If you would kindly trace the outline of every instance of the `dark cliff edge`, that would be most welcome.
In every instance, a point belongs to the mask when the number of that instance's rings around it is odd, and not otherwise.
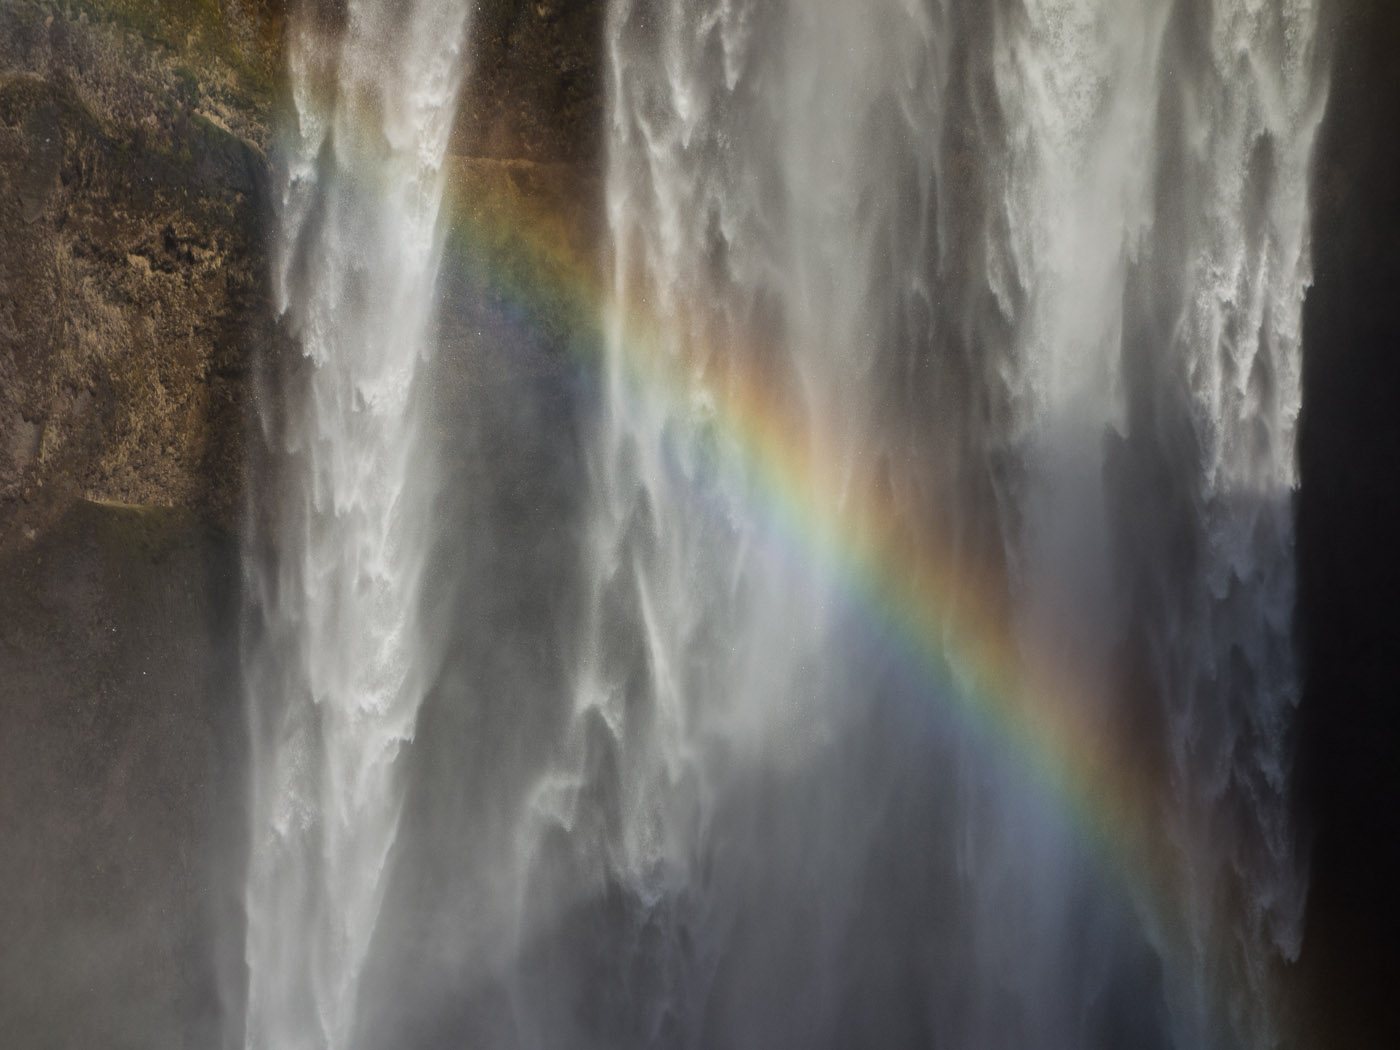
[[[291,348],[271,301],[267,258],[275,129],[286,116],[281,52],[288,0],[5,0],[0,6],[0,937],[0,1046],[170,1048],[235,1043],[242,996],[241,871],[244,856],[246,731],[239,676],[240,538],[248,464],[258,460],[254,374]],[[469,83],[453,139],[448,210],[453,225],[444,280],[443,361],[459,363],[465,389],[508,382],[530,391],[566,370],[567,350],[592,334],[582,295],[541,296],[552,268],[574,285],[595,266],[601,108],[601,0],[479,0]]]
[[[1308,1047],[1378,1050],[1400,1046],[1400,1014],[1394,998],[1400,986],[1400,663],[1400,414],[1400,310],[1400,140],[1395,133],[1400,101],[1400,5],[1373,0],[1338,0],[1324,7],[1332,52],[1329,101],[1315,161],[1313,225],[1314,277],[1304,314],[1304,398],[1299,441],[1300,489],[1298,543],[1301,625],[1306,676],[1300,740],[1303,805],[1314,829],[1312,882],[1300,968],[1309,991],[1303,1009]]]

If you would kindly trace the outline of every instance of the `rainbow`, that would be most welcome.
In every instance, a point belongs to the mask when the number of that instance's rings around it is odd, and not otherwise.
[[[807,427],[751,363],[762,355],[728,354],[722,377],[707,376],[704,348],[677,351],[686,344],[636,305],[612,303],[585,228],[592,217],[579,208],[573,169],[520,162],[452,158],[450,164],[449,265],[489,295],[508,319],[562,344],[581,371],[594,376],[603,368],[602,348],[610,337],[628,384],[650,397],[679,400],[693,395],[698,383],[714,404],[714,426],[754,480],[754,516],[778,535],[880,634],[891,640],[952,718],[1016,771],[1025,787],[1063,814],[1103,869],[1138,909],[1165,958],[1187,971],[1230,956],[1229,944],[1195,944],[1185,921],[1183,854],[1165,814],[1153,761],[1124,731],[1105,724],[1096,691],[1016,636],[996,598],[1004,589],[994,574],[970,568],[930,526],[910,528],[907,509],[896,507],[890,486],[851,491],[814,453]],[[1209,992],[1216,1017],[1229,1010],[1222,988]]]

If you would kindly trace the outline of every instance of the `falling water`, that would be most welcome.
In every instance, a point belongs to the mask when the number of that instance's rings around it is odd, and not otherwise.
[[[524,999],[554,998],[523,1025],[527,1045],[1272,1046],[1278,1039],[1271,975],[1297,953],[1306,868],[1290,814],[1290,726],[1299,688],[1292,644],[1294,431],[1299,402],[1299,313],[1308,278],[1306,172],[1321,105],[1311,3],[1048,0],[992,4],[874,0],[864,4],[615,0],[606,31],[611,82],[606,203],[613,262],[612,310],[601,402],[589,452],[592,504],[583,552],[588,569],[571,731],[533,799],[525,827],[523,925],[534,936],[581,910],[596,946],[525,984]],[[1132,735],[1157,778],[1177,870],[1172,900],[1107,873],[1051,798],[1037,797],[1004,754],[937,713],[951,698],[901,668],[899,656],[763,512],[767,495],[724,411],[760,376],[822,501],[803,511],[859,537],[873,505],[889,506],[947,562],[966,567],[965,594],[1002,611],[1009,636],[1075,670],[1089,722]],[[680,380],[658,383],[635,364],[636,313],[661,320],[649,347]]]
[[[434,659],[418,620],[430,490],[420,466],[431,456],[418,422],[418,367],[432,349],[430,323],[440,250],[441,171],[460,78],[467,5],[440,0],[352,0],[338,17],[318,17],[308,8],[293,26],[288,40],[295,122],[283,155],[276,244],[278,300],[302,351],[302,361],[269,368],[279,384],[261,391],[263,429],[269,444],[248,560],[252,608],[246,669],[252,718],[252,824],[247,896],[247,1047],[262,1050],[342,1050],[352,1044],[360,979],[382,902],[384,874],[400,817],[402,759]]]
[[[1291,794],[1294,431],[1299,404],[1299,314],[1309,274],[1307,171],[1322,101],[1312,0],[825,0],[611,0],[603,43],[608,80],[604,348],[578,384],[509,319],[467,294],[443,356],[428,362],[440,167],[457,83],[462,11],[418,4],[351,3],[343,26],[300,22],[291,49],[299,131],[286,157],[278,288],[305,353],[263,397],[269,493],[250,550],[254,819],[248,897],[249,1047],[964,1047],[1277,1047],[1284,1036],[1275,978],[1297,951],[1307,875]],[[419,619],[429,576],[437,587],[433,633]],[[1074,774],[1097,759],[1086,780],[1100,795],[1074,799]],[[454,450],[434,459],[420,417]]]

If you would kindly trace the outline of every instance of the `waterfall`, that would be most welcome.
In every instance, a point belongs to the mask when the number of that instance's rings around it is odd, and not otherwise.
[[[587,454],[591,497],[572,718],[557,766],[541,776],[522,833],[522,927],[536,940],[565,920],[581,922],[592,944],[521,979],[526,1045],[632,1045],[1276,1046],[1274,974],[1297,954],[1307,867],[1290,811],[1290,736],[1299,678],[1292,645],[1294,436],[1299,403],[1299,315],[1308,278],[1307,169],[1322,102],[1312,3],[878,0],[862,4],[614,0],[606,29],[610,98],[606,206],[613,272],[601,393]],[[1063,805],[1030,787],[1005,748],[938,712],[956,707],[948,681],[925,681],[812,549],[902,550],[947,569],[940,610],[950,646],[979,608],[1025,659],[1071,668],[1083,694],[1073,718],[1129,741],[1153,781],[1171,850],[1170,892],[1123,873],[1112,843],[1091,848]]]
[[[420,425],[419,365],[432,351],[431,321],[440,251],[441,172],[461,75],[467,5],[441,0],[351,0],[337,16],[306,10],[293,20],[288,39],[294,121],[281,156],[275,251],[277,298],[301,351],[301,360],[270,363],[259,401],[268,454],[255,486],[247,569],[251,600],[245,668],[251,716],[252,818],[246,904],[248,985],[245,1045],[252,1050],[341,1050],[352,1045],[359,983],[374,934],[402,801],[402,752],[411,740],[434,654],[417,617],[427,547],[431,449]]]
[[[363,1046],[637,1047],[1272,1048],[1288,1035],[1278,976],[1298,954],[1308,865],[1291,801],[1295,706],[1293,519],[1301,306],[1309,280],[1308,169],[1324,97],[1314,0],[610,0],[603,39],[606,104],[600,349],[565,360],[555,318],[531,328],[530,292],[553,305],[592,287],[524,207],[484,220],[452,285],[440,356],[433,355],[442,163],[461,72],[467,4],[352,0],[343,14],[294,21],[290,47],[296,126],[282,160],[276,289],[303,354],[268,366],[259,404],[267,450],[249,515],[247,676],[253,747],[246,1046],[274,1050]],[[475,159],[474,176],[515,203],[544,167]],[[534,236],[545,242],[540,264],[500,254]]]

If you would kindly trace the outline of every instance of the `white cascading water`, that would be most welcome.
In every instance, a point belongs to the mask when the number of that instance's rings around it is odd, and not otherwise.
[[[1006,368],[1023,474],[1003,495],[1021,520],[1010,557],[1018,566],[1024,622],[1041,637],[1086,616],[1090,636],[1143,649],[1168,739],[1171,823],[1183,856],[1193,968],[1172,1004],[1177,1045],[1208,1043],[1212,1011],[1228,1010],[1240,1036],[1264,1046],[1276,1040],[1267,999],[1271,967],[1298,954],[1307,875],[1290,805],[1290,728],[1300,689],[1292,642],[1294,441],[1301,392],[1301,306],[1309,278],[1307,174],[1323,98],[1314,49],[1314,3],[1111,4],[1039,0],[1011,11],[997,31],[993,63],[1005,127],[1004,231],[994,233],[988,277],[1016,334]],[[1106,432],[1125,450],[1115,471],[1104,462]]]
[[[526,869],[572,873],[521,904],[530,936],[597,898],[617,941],[579,985],[618,989],[586,1022],[540,1010],[524,1027],[530,1045],[766,1045],[1110,1046],[1277,1045],[1271,973],[1297,953],[1306,872],[1290,813],[1289,728],[1299,689],[1292,647],[1292,507],[1301,303],[1308,279],[1307,167],[1322,102],[1312,3],[1037,0],[993,5],[887,0],[861,4],[614,0],[606,30],[611,94],[607,211],[614,263],[613,312],[591,468],[590,580],[572,730],[559,769],[543,776],[522,836]],[[1092,717],[1162,727],[1165,808],[1178,855],[1182,916],[1163,917],[1159,900],[1113,905],[1123,886],[1095,869],[1069,822],[990,753],[945,724],[925,738],[920,772],[891,773],[892,674],[888,649],[854,639],[829,584],[774,538],[735,436],[714,420],[734,374],[759,372],[779,391],[821,470],[845,479],[842,496],[814,513],[860,524],[863,494],[885,485],[912,523],[937,522],[954,554],[1001,561],[1015,633],[1071,665],[1094,697],[1135,686]],[[632,317],[661,319],[655,347],[686,373],[673,389],[638,378]],[[921,939],[899,928],[872,898],[902,888],[900,916],[934,914]],[[909,1002],[863,984],[863,966],[901,975]],[[878,966],[861,954],[886,920]],[[1185,950],[1158,924],[1185,921]]]
[[[471,284],[490,263],[453,272],[455,334],[425,377],[437,259],[439,172],[459,76],[465,5],[351,1],[343,27],[298,23],[291,52],[300,130],[288,157],[279,231],[279,291],[306,353],[262,399],[271,460],[250,550],[249,690],[254,719],[246,1046],[260,1050],[363,1047],[682,1048],[1271,1048],[1284,1042],[1275,977],[1297,952],[1307,870],[1291,808],[1294,429],[1299,405],[1299,317],[1309,274],[1307,171],[1323,97],[1313,0],[610,0],[605,28],[607,300],[602,354],[580,381],[521,309]],[[959,647],[980,630],[1006,660],[1068,668],[1086,709],[1073,715],[1146,770],[1165,870],[1143,877],[1114,823],[1097,838],[1021,742],[957,698]],[[950,669],[937,667],[937,624],[910,641],[879,580],[842,555],[868,541],[919,581],[936,567]],[[459,453],[433,459],[419,415]],[[417,619],[430,574],[435,630]]]
[[[1298,482],[1295,446],[1302,395],[1302,302],[1311,277],[1308,175],[1324,102],[1315,52],[1316,4],[1295,0],[1281,4],[1233,3],[1218,6],[1204,38],[1202,72],[1190,102],[1211,119],[1183,120],[1179,145],[1188,194],[1184,258],[1180,258],[1183,301],[1175,335],[1199,458],[1188,489],[1200,529],[1195,567],[1172,612],[1150,627],[1159,692],[1165,698],[1180,845],[1192,860],[1189,922],[1197,961],[1191,999],[1197,1012],[1184,1029],[1198,1028],[1213,986],[1241,987],[1249,997],[1229,1005],[1239,1022],[1266,1042],[1278,1038],[1264,1009],[1271,969],[1278,959],[1296,960],[1301,947],[1308,872],[1292,805],[1292,727],[1300,693],[1300,672],[1293,644],[1295,581],[1293,496]],[[1227,924],[1238,929],[1241,956],[1221,959],[1207,948],[1214,931]]]
[[[244,1044],[251,1050],[343,1050],[353,1044],[359,983],[376,926],[402,802],[402,752],[410,742],[434,657],[417,617],[427,549],[431,454],[420,425],[419,365],[431,354],[435,282],[442,248],[439,226],[443,164],[461,77],[468,5],[447,0],[351,0],[337,17],[318,18],[309,8],[293,21],[288,43],[296,123],[282,158],[276,234],[276,293],[305,360],[273,366],[278,385],[264,385],[260,400],[268,451],[266,475],[257,479],[248,573],[252,607],[245,665],[252,723],[252,819],[246,903],[248,986]]]

